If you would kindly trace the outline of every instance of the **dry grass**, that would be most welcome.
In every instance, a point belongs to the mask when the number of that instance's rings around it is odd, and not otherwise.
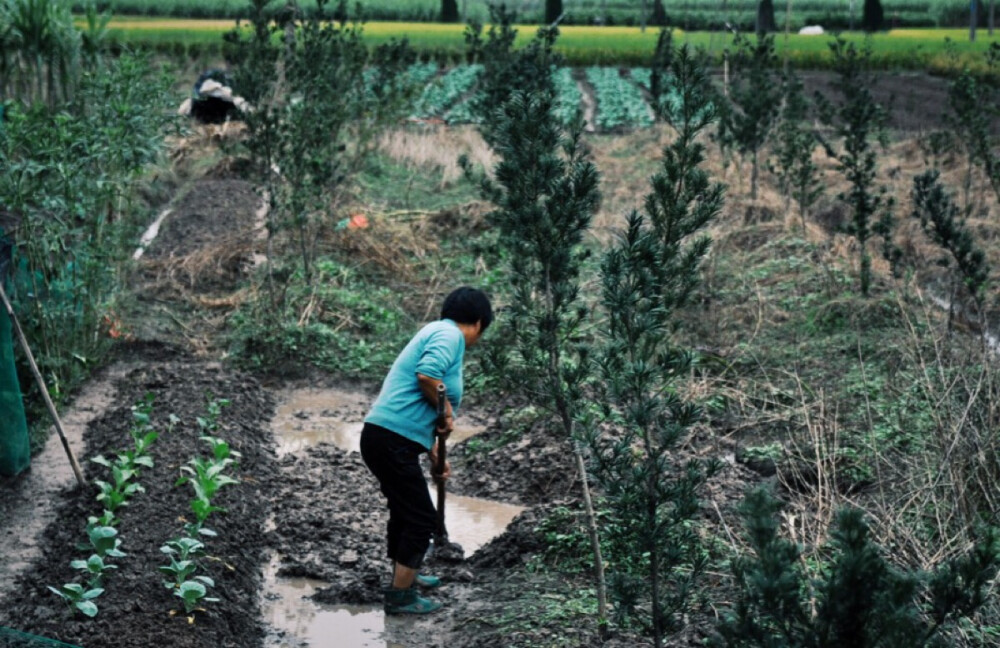
[[[467,126],[449,127],[442,125],[424,125],[418,128],[412,127],[396,128],[383,134],[379,142],[379,149],[394,160],[411,166],[439,170],[441,174],[441,186],[452,183],[462,177],[463,173],[457,161],[460,155],[466,155],[474,166],[491,169],[497,161],[492,152],[474,127]]]

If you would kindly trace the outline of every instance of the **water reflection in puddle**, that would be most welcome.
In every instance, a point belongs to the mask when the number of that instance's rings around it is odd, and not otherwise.
[[[265,598],[263,608],[265,620],[284,636],[272,636],[264,643],[269,648],[299,648],[307,645],[313,648],[404,648],[410,644],[398,643],[386,637],[390,635],[404,635],[415,620],[391,617],[389,627],[380,606],[334,605],[321,604],[307,598],[327,583],[310,579],[277,577],[281,559],[275,555],[265,571]],[[286,392],[277,409],[272,425],[280,456],[301,451],[322,442],[332,442],[342,449],[357,451],[363,419],[372,398],[362,393],[342,390],[306,388]],[[469,556],[504,530],[513,518],[524,509],[518,506],[455,495],[448,493],[446,513],[450,540],[461,545]],[[482,431],[483,427],[459,425],[449,440],[456,443]],[[436,501],[436,487],[429,484],[432,500]]]
[[[279,457],[300,451],[323,442],[328,442],[348,451],[357,451],[364,418],[374,397],[362,393],[336,389],[303,388],[286,392],[277,408],[272,424]],[[457,443],[483,431],[485,427],[464,424],[460,416],[456,423],[456,427],[449,439],[449,443]]]

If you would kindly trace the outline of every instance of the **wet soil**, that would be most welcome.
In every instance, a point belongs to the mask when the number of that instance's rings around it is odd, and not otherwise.
[[[119,567],[104,580],[105,593],[96,600],[101,612],[93,620],[74,614],[45,586],[73,582],[75,575],[68,561],[88,557],[75,546],[84,541],[87,516],[101,513],[94,487],[62,491],[54,497],[55,520],[44,531],[41,557],[17,577],[11,593],[0,600],[0,624],[80,646],[129,648],[154,645],[178,647],[223,646],[245,648],[261,645],[264,635],[258,599],[265,545],[264,525],[270,500],[262,491],[277,472],[268,421],[274,404],[268,392],[252,377],[175,352],[171,360],[150,362],[115,381],[117,393],[112,404],[86,427],[83,461],[88,481],[107,478],[103,467],[84,460],[99,454],[108,456],[130,444],[131,405],[151,392],[156,398],[152,422],[162,434],[152,447],[155,468],[144,469],[139,481],[146,490],[119,511],[119,532],[125,557],[113,561]],[[179,536],[191,496],[190,488],[174,486],[181,465],[206,450],[196,418],[205,415],[206,394],[232,401],[223,411],[219,433],[242,455],[236,474],[240,483],[223,489],[216,500],[227,510],[209,519],[218,536],[207,541],[208,558],[201,561],[200,572],[215,579],[213,595],[221,599],[188,617],[164,585],[157,567],[165,562],[159,547],[168,539]],[[179,416],[181,422],[168,431],[168,416]]]

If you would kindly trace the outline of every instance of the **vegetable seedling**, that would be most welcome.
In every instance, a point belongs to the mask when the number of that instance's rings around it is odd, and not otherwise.
[[[175,485],[179,485],[190,482],[195,491],[197,498],[209,501],[222,486],[239,483],[236,479],[221,473],[234,462],[229,458],[218,461],[207,460],[197,456],[185,466],[181,466],[181,470],[189,475],[180,478]]]
[[[163,583],[166,588],[172,590],[181,587],[197,570],[197,564],[192,560],[177,560],[171,556],[169,565],[158,566],[159,571],[171,577],[174,580],[164,580]]]
[[[168,541],[159,549],[163,553],[172,556],[176,555],[179,560],[188,560],[202,555],[205,545],[200,541],[191,537],[182,537]]]
[[[89,574],[88,586],[93,587],[99,585],[105,573],[110,570],[117,569],[116,565],[105,563],[103,558],[97,554],[93,554],[86,560],[73,560],[70,564],[71,568]]]
[[[218,602],[219,598],[207,597],[207,587],[214,587],[214,582],[209,577],[203,576],[199,576],[195,579],[182,583],[175,592],[175,596],[181,598],[184,603],[185,612],[189,614],[196,609],[201,602]]]
[[[127,556],[124,552],[120,551],[121,540],[117,538],[118,532],[115,528],[102,526],[88,527],[88,538],[95,553],[101,558],[112,557],[118,558]]]
[[[72,610],[74,609],[92,618],[98,614],[98,606],[92,601],[104,592],[104,588],[86,588],[80,584],[72,583],[68,583],[63,585],[58,589],[48,585],[48,589],[63,599]]]

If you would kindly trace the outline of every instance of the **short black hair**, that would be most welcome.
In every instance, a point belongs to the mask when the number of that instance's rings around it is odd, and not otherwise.
[[[458,323],[469,324],[481,323],[481,332],[485,331],[493,321],[493,313],[489,298],[483,291],[466,286],[453,290],[445,299],[441,311],[441,319],[450,319]]]

